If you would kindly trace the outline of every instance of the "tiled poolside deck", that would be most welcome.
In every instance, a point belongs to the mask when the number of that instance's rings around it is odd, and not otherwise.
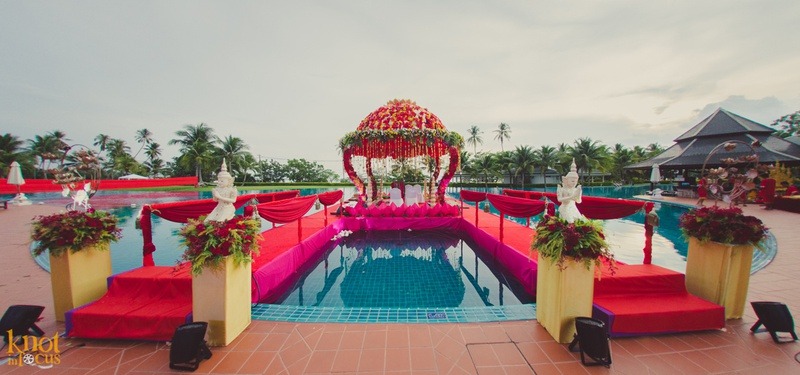
[[[612,368],[581,366],[578,353],[570,353],[565,345],[557,344],[536,321],[518,321],[497,323],[429,324],[321,324],[254,321],[247,330],[228,347],[212,349],[213,357],[202,363],[197,373],[230,374],[482,374],[579,374],[590,373],[629,374],[800,374],[800,364],[793,358],[800,350],[800,343],[775,344],[766,333],[754,335],[748,330],[756,319],[748,307],[744,319],[728,321],[725,330],[649,337],[612,339]],[[59,211],[57,206],[37,205],[0,209],[0,312],[14,304],[36,304],[46,306],[44,320],[38,325],[51,335],[65,328],[53,318],[49,274],[38,267],[28,253],[29,220],[36,215]],[[61,355],[61,363],[48,369],[24,366],[0,365],[0,374],[145,374],[168,373],[169,346],[163,343],[99,340],[64,339],[60,343],[60,350],[69,350]],[[797,228],[800,215],[781,211],[767,211],[755,205],[747,205],[745,212],[759,217],[771,228],[778,241],[778,255],[772,263],[751,277],[749,299],[785,302],[795,316],[800,318],[800,289],[797,281],[800,270],[800,232]]]

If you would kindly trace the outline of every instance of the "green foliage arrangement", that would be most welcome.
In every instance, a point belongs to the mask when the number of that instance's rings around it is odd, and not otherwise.
[[[539,258],[548,260],[554,263],[563,271],[567,258],[583,263],[589,269],[593,263],[598,271],[603,259],[607,260],[609,267],[612,272],[616,269],[614,257],[609,249],[599,221],[577,219],[573,224],[556,216],[547,216],[536,225],[536,237],[531,246],[532,250],[538,250]]]
[[[121,237],[121,230],[118,226],[118,218],[106,211],[90,210],[86,212],[76,211],[71,211],[49,215],[41,215],[34,218],[31,236],[32,240],[37,242],[32,252],[38,256],[48,249],[50,254],[57,257],[69,250],[74,253],[91,246],[111,242],[117,242]]]
[[[767,229],[761,220],[753,216],[744,215],[741,209],[737,207],[724,208],[716,206],[709,206],[693,209],[683,214],[680,219],[679,226],[684,237],[693,237],[703,242],[711,241],[720,243],[737,245],[750,244],[759,248],[766,235]]]
[[[212,221],[204,222],[205,216],[196,219],[189,219],[186,225],[182,227],[179,234],[187,248],[182,256],[184,260],[191,262],[192,273],[196,275],[201,274],[204,267],[219,268],[226,256],[232,256],[235,264],[240,265],[252,262],[254,253],[257,256],[261,239],[260,228],[260,220],[236,216],[230,220],[222,222]]]

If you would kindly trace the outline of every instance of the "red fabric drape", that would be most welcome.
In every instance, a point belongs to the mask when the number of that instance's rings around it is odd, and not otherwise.
[[[774,202],[776,187],[776,180],[771,178],[766,178],[761,181],[760,185],[760,189],[758,193],[758,202],[770,205]]]
[[[616,219],[629,216],[643,209],[648,213],[652,211],[655,203],[637,200],[584,196],[582,196],[582,203],[577,204],[579,211],[585,216],[590,219],[599,219],[603,220],[612,219]],[[525,191],[505,189],[502,194],[509,196],[526,198],[536,200],[546,197],[557,204],[561,204],[557,200],[555,193],[551,193],[531,191]],[[643,249],[644,257],[643,264],[650,264],[652,259],[652,238],[654,230],[653,226],[645,220],[645,245]],[[556,213],[548,206],[548,214],[553,215]]]
[[[600,219],[602,220],[622,218],[633,214],[643,209],[645,205],[645,201],[624,199],[587,196],[582,196],[582,203],[577,204],[579,211],[585,216],[590,219]],[[524,191],[505,189],[502,194],[517,197],[523,196],[530,199],[534,199],[538,200],[542,197],[546,197],[555,203],[560,205],[555,193],[550,193],[531,191]]]
[[[337,190],[335,191],[327,192],[318,194],[318,198],[321,204],[325,206],[329,206],[334,204],[340,201],[343,196],[343,190]]]
[[[480,208],[479,202],[486,200],[486,194],[488,193],[466,190],[461,189],[460,193],[461,200],[461,207],[463,213],[463,201],[475,202],[475,225],[477,228],[479,219],[478,212]]]
[[[143,237],[143,266],[150,266],[154,265],[152,254],[156,249],[152,241],[152,236],[151,213],[170,221],[174,222],[185,223],[191,218],[196,218],[211,212],[216,205],[216,201],[209,199],[185,201],[161,203],[150,205],[144,205],[141,216],[139,219]],[[251,200],[255,198],[257,201],[261,202],[287,199],[299,195],[299,190],[292,190],[270,193],[245,194],[238,196],[234,205],[237,209]]]
[[[545,207],[545,202],[541,201],[495,194],[487,194],[487,198],[492,205],[500,212],[500,234],[499,238],[501,243],[504,243],[504,227],[505,215],[522,218],[528,218],[544,211]]]
[[[544,211],[545,207],[545,203],[542,201],[528,199],[494,194],[487,194],[487,198],[492,205],[502,214],[514,217],[523,218],[534,216]]]
[[[486,200],[487,193],[467,190],[460,190],[460,196],[462,200],[470,202],[480,202]]]
[[[257,205],[258,213],[264,219],[273,223],[284,224],[300,219],[311,209],[317,199],[318,195],[312,195],[261,204]]]
[[[652,238],[654,231],[654,227],[645,216],[645,245],[643,249],[644,257],[643,264],[652,264]],[[646,215],[650,213],[654,207],[654,203],[648,201],[645,205],[645,209]]]

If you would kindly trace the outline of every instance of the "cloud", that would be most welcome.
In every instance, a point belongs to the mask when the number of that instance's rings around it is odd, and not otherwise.
[[[448,128],[464,133],[472,124],[483,128],[485,150],[500,150],[491,132],[501,121],[512,125],[510,146],[570,143],[579,137],[590,137],[606,144],[646,145],[654,141],[666,145],[718,106],[765,124],[800,107],[800,54],[794,16],[800,13],[800,2],[789,0],[772,2],[742,1],[731,7],[708,1],[649,4],[630,1],[544,3],[523,1],[488,3],[482,1],[289,3],[207,1],[134,3],[112,1],[97,3],[7,2],[0,18],[0,48],[6,52],[0,62],[0,123],[5,131],[25,139],[57,129],[65,131],[75,142],[89,144],[98,132],[125,139],[134,147],[134,131],[148,127],[171,159],[178,151],[166,144],[183,125],[206,122],[221,136],[232,135],[245,139],[254,155],[326,161],[330,169],[338,170],[337,142],[369,113],[392,98],[410,98],[439,116]]]

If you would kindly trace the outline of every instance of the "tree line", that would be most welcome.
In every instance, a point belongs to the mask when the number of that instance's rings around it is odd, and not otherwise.
[[[0,176],[5,177],[12,162],[17,161],[21,166],[24,175],[30,178],[53,178],[59,166],[77,163],[75,151],[87,151],[97,158],[100,177],[112,179],[129,174],[137,174],[150,177],[169,177],[196,176],[201,184],[213,179],[224,158],[230,172],[240,182],[332,182],[338,180],[338,175],[317,162],[300,159],[289,159],[285,164],[271,159],[261,160],[252,154],[243,139],[231,135],[220,137],[216,135],[214,129],[204,123],[186,126],[176,132],[167,145],[178,145],[180,154],[170,161],[162,159],[163,147],[154,140],[154,134],[146,128],[136,131],[135,138],[137,144],[136,151],[124,140],[112,137],[106,134],[98,134],[91,145],[73,144],[64,131],[56,130],[25,140],[9,133],[0,135]]]
[[[212,180],[223,159],[227,162],[229,170],[238,182],[338,182],[340,176],[317,162],[304,159],[289,159],[284,163],[271,159],[262,160],[254,156],[243,139],[230,135],[220,138],[208,124],[201,123],[196,125],[184,125],[166,144],[179,146],[180,155],[169,161],[162,160],[162,146],[154,140],[153,132],[145,128],[135,132],[136,151],[124,140],[100,133],[95,137],[91,146],[72,144],[66,133],[56,130],[25,140],[9,133],[0,135],[0,176],[5,176],[11,163],[16,160],[22,167],[24,175],[34,178],[52,178],[56,167],[65,163],[76,163],[74,150],[86,150],[98,158],[101,178],[116,178],[128,174],[138,174],[151,177],[197,176],[199,183]],[[470,126],[465,137],[466,147],[461,150],[460,172],[475,181],[487,183],[496,181],[504,176],[511,177],[512,183],[524,186],[536,173],[544,177],[548,170],[563,174],[567,172],[573,159],[582,177],[599,171],[614,181],[625,182],[647,179],[649,171],[628,171],[623,167],[651,158],[665,149],[655,142],[647,146],[628,147],[619,143],[609,146],[587,137],[577,139],[571,144],[543,145],[536,149],[526,145],[516,146],[514,150],[504,150],[505,142],[511,139],[511,125],[501,122],[492,132],[494,140],[499,141],[501,152],[479,152],[476,146],[484,144],[484,132],[476,125]],[[780,117],[770,125],[776,129],[775,136],[788,137],[800,134],[800,111]]]

